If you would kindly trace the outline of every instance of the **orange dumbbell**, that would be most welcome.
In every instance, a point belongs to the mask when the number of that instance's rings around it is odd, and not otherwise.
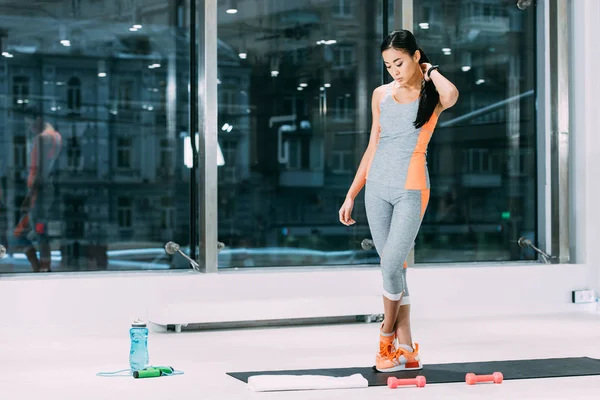
[[[490,375],[477,375],[473,373],[466,374],[466,383],[469,385],[473,385],[477,383],[484,382],[493,382],[497,384],[502,383],[503,379],[503,374],[500,372],[495,372]]]
[[[389,377],[387,382],[388,388],[394,389],[400,386],[408,386],[415,385],[418,387],[424,387],[426,384],[426,380],[425,376],[420,375],[415,378],[402,379],[398,379],[394,377]]]

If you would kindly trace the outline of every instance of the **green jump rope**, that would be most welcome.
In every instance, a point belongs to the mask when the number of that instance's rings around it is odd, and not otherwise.
[[[140,370],[125,369],[121,370],[112,372],[101,372],[97,373],[97,376],[109,377],[113,377],[118,376],[125,377],[132,376],[136,379],[152,378],[164,376],[182,375],[185,372],[176,370],[172,367],[168,366],[150,366]]]

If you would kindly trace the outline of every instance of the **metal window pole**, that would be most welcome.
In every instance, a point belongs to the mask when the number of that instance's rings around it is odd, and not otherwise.
[[[569,172],[568,168],[569,162],[569,30],[568,0],[553,0],[546,3],[549,10],[549,39],[550,105],[550,135],[551,147],[550,151],[551,197],[550,205],[551,227],[551,263],[568,263],[570,259],[569,224]]]
[[[197,30],[196,28],[198,17],[197,13],[196,0],[190,0],[189,43],[189,74],[190,78],[189,87],[189,129],[190,143],[192,150],[192,168],[190,168],[189,196],[190,200],[190,229],[189,234],[190,252],[189,256],[194,260],[197,260],[197,253],[196,248],[198,220],[197,215],[198,204],[197,197],[197,180],[198,158],[198,151],[195,138],[198,131],[197,85],[197,70],[198,66],[197,61]]]
[[[217,273],[217,230],[218,226],[217,203],[217,191],[218,187],[217,174],[217,72],[218,67],[217,58],[217,0],[191,0],[196,4],[194,13],[198,29],[190,39],[193,43],[197,38],[197,52],[191,62],[196,64],[196,75],[195,79],[190,78],[191,98],[197,96],[197,126],[199,135],[197,183],[197,198],[199,261],[202,271],[209,273]]]
[[[390,30],[404,29],[413,32],[413,11],[414,5],[413,0],[394,0],[394,26]],[[408,267],[413,267],[415,263],[415,250],[413,246],[407,257],[406,262]],[[384,72],[387,73],[387,70]]]
[[[394,0],[394,26],[391,30],[404,29],[413,32],[413,9],[414,7],[413,0]]]

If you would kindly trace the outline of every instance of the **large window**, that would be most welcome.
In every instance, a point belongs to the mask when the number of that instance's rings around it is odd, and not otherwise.
[[[236,158],[219,167],[219,196],[227,206],[219,209],[219,239],[229,247],[220,253],[220,267],[378,263],[377,253],[372,249],[363,250],[360,242],[370,238],[362,194],[357,197],[354,212],[355,226],[348,228],[339,223],[337,214],[368,142],[371,119],[370,95],[375,87],[390,80],[383,72],[379,44],[385,33],[396,28],[393,8],[409,2],[344,0],[312,2],[262,2],[246,0],[233,11],[225,1],[218,11],[219,67],[219,144],[227,149],[236,141]],[[514,4],[499,0],[459,1],[432,0],[413,2],[414,34],[427,55],[460,90],[460,102],[442,115],[427,154],[432,188],[430,203],[415,245],[416,262],[500,261],[534,259],[533,253],[522,251],[516,242],[523,236],[536,241],[535,24],[534,8],[521,12]],[[231,161],[235,163],[238,181],[228,179]],[[383,4],[390,5],[388,25],[383,23]]]
[[[491,0],[457,1],[437,0],[414,1],[414,32],[425,53],[460,90],[460,100],[453,108],[443,113],[431,141],[428,154],[431,179],[431,198],[415,248],[416,262],[498,261],[534,259],[533,252],[524,252],[516,243],[521,236],[536,242],[536,131],[536,62],[535,7],[520,11],[513,2]]]
[[[384,77],[378,46],[384,31],[383,4],[389,4],[389,21],[393,21],[393,2],[352,0],[298,1],[238,1],[234,11],[229,2],[218,2],[218,73],[219,77],[218,142],[226,158],[218,170],[219,220],[219,238],[227,247],[219,253],[219,267],[354,264],[377,260],[375,251],[361,249],[362,240],[370,237],[362,200],[358,198],[354,216],[359,224],[349,229],[338,222],[338,212],[368,141],[371,124],[370,95]]]
[[[364,191],[356,198],[353,216],[357,223],[349,228],[339,222],[338,213],[368,143],[371,126],[371,94],[376,87],[389,81],[378,46],[385,35],[413,18],[410,28],[428,56],[460,90],[460,101],[440,118],[427,154],[432,196],[414,247],[417,263],[530,260],[536,255],[517,246],[520,237],[538,241],[537,223],[536,30],[535,7],[520,11],[514,1],[494,0],[220,0],[215,3],[196,0],[121,0],[41,1],[33,9],[13,0],[5,1],[0,72],[0,93],[6,100],[0,114],[0,243],[8,248],[8,256],[0,260],[0,273],[45,270],[48,265],[31,261],[31,250],[46,260],[50,254],[52,271],[163,269],[190,267],[182,258],[165,255],[164,243],[173,240],[194,257],[201,257],[202,226],[219,226],[214,235],[226,246],[218,253],[218,268],[379,264],[376,250],[363,245],[371,236],[364,208]],[[217,126],[217,166],[202,165],[203,148],[195,158],[192,149],[202,142],[203,112],[211,108],[196,89],[206,90],[207,85],[216,85],[216,124],[211,113],[209,126]],[[190,58],[191,6],[217,5],[217,21],[203,21],[215,14],[198,12],[195,39],[202,40],[204,23],[217,28],[217,57],[203,58],[201,43],[197,59]],[[217,172],[217,209],[216,224],[203,224],[202,174]],[[199,115],[190,115],[191,99],[199,101]],[[207,84],[204,73],[216,69],[216,79]]]
[[[175,240],[185,249],[189,244],[190,219],[189,194],[190,174],[183,161],[185,136],[189,137],[189,24],[189,2],[176,0],[116,1],[112,0],[38,1],[33,8],[21,0],[10,0],[2,3],[2,52],[0,72],[0,95],[7,99],[0,113],[0,243],[7,248],[8,255],[0,261],[0,273],[46,270],[48,266],[39,260],[50,257],[52,271],[163,269],[173,267],[178,260],[166,255],[163,249],[165,241]],[[38,261],[31,263],[24,252],[34,248]]]

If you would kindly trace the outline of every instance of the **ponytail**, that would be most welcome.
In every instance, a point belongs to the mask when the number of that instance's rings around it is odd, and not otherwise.
[[[414,122],[415,128],[420,128],[428,122],[432,115],[439,101],[439,94],[436,89],[434,84],[431,80],[427,81],[423,80],[422,88],[421,88],[419,104],[416,120]],[[421,48],[419,48],[420,57],[419,61],[419,65],[423,63],[431,63]]]

